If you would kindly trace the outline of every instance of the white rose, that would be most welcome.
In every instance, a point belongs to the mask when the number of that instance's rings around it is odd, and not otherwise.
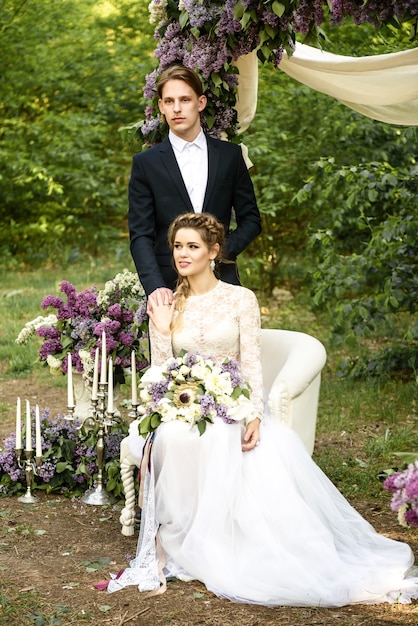
[[[240,396],[236,402],[233,407],[228,407],[228,417],[235,421],[239,421],[244,420],[248,423],[248,422],[257,417],[253,403],[249,399],[244,396]]]
[[[151,400],[151,396],[147,390],[145,389],[141,389],[139,392],[139,397],[142,402],[143,403],[147,403]]]
[[[206,376],[209,370],[208,369],[202,362],[199,362],[192,366],[192,367],[190,371],[192,377],[196,379],[205,379]]]
[[[213,372],[205,377],[205,384],[207,391],[219,395],[223,394],[230,395],[233,390],[229,373],[222,373],[219,368],[214,368]]]
[[[149,367],[142,376],[141,381],[141,385],[147,385],[162,381],[162,375],[163,369],[159,366],[154,365]]]

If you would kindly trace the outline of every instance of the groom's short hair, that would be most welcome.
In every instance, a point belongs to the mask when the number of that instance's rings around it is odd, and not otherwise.
[[[171,65],[161,73],[157,83],[157,90],[158,96],[161,100],[164,86],[169,80],[182,80],[190,86],[196,94],[198,98],[203,95],[203,88],[201,80],[195,71],[179,64]]]

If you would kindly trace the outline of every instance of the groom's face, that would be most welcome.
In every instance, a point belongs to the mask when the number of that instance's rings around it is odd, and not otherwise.
[[[206,96],[198,96],[194,90],[183,80],[171,79],[164,85],[159,105],[160,112],[165,116],[166,121],[172,132],[186,141],[192,141],[196,138],[200,131],[200,114],[206,106]]]

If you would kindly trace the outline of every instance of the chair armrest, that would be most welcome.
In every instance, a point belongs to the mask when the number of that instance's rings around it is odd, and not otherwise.
[[[299,335],[297,344],[292,348],[285,363],[273,382],[269,395],[285,395],[290,399],[298,398],[311,384],[322,370],[326,362],[326,351],[322,343],[314,337],[303,333],[298,333]]]

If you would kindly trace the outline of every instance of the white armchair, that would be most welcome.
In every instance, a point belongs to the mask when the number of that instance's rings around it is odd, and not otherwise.
[[[261,329],[261,353],[264,388],[267,396],[269,409],[273,417],[284,422],[297,432],[309,453],[312,454],[314,446],[321,373],[326,361],[326,352],[322,343],[315,338],[305,333],[293,331],[273,329]],[[137,422],[133,421],[130,428],[131,434],[121,441],[120,455],[121,477],[125,495],[125,505],[121,513],[120,520],[123,535],[130,536],[134,534],[136,495],[134,479],[134,470],[139,467],[142,450],[143,439],[137,435]]]

